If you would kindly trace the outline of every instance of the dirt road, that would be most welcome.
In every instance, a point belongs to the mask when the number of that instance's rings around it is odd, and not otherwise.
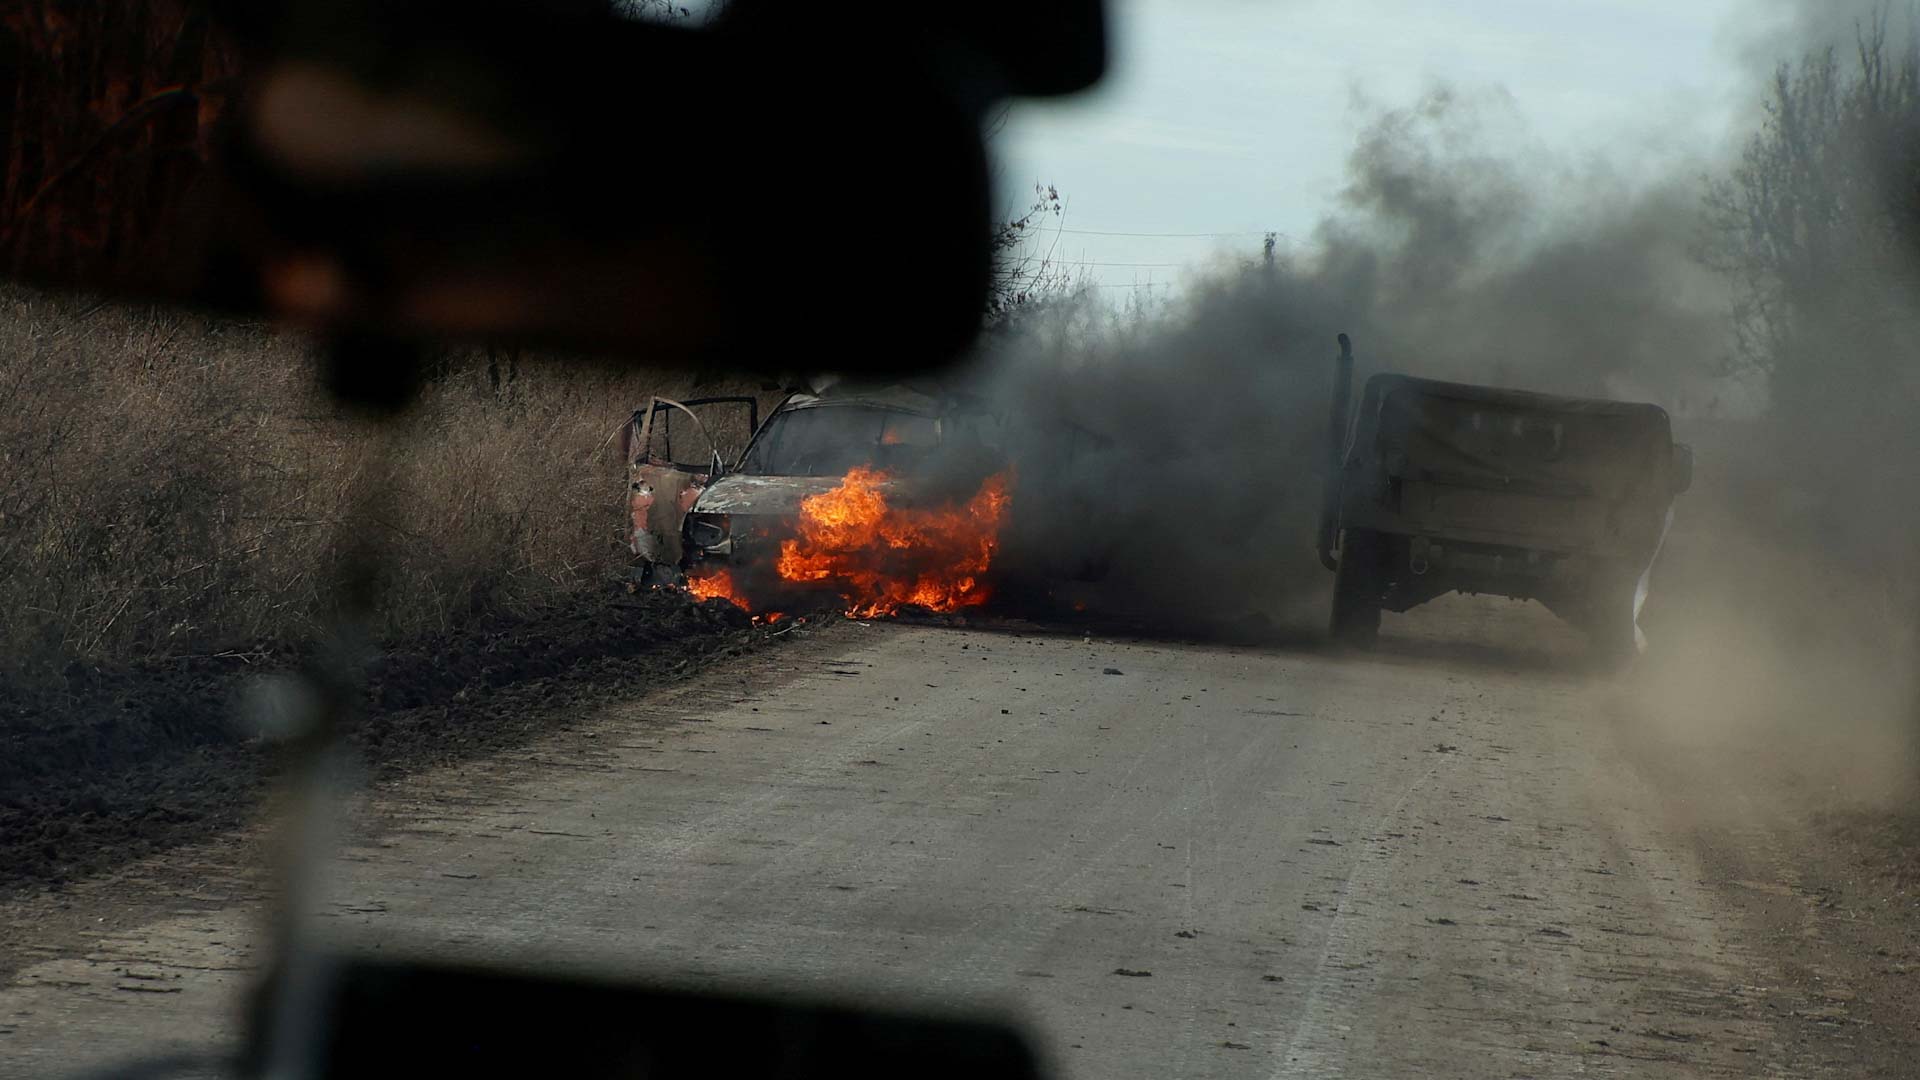
[[[846,625],[596,714],[527,748],[416,778],[367,797],[316,913],[324,927],[365,947],[612,967],[684,979],[821,988],[947,1005],[987,1000],[1023,1014],[1059,1076],[1861,1076],[1892,1045],[1829,948],[1790,825],[1621,718],[1630,696],[1559,662],[1550,622],[1521,650],[1473,645],[1481,623],[1514,615],[1463,600],[1424,622],[1468,643],[1448,646],[1392,623],[1378,656],[880,625]],[[140,1051],[224,1046],[259,953],[251,944],[261,911],[258,837],[240,835],[1,909],[11,983],[0,989],[0,1075],[28,1077]]]

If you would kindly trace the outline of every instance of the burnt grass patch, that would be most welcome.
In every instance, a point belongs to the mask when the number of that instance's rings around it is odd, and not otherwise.
[[[51,677],[0,677],[0,896],[65,883],[251,820],[284,765],[285,750],[250,731],[238,707],[252,677],[298,669],[304,657],[295,647],[260,643],[214,655],[163,659],[112,668],[71,665]],[[698,602],[680,590],[629,590],[617,585],[531,615],[488,615],[453,631],[385,645],[370,660],[362,706],[343,734],[376,781],[493,752],[567,725],[582,708],[674,679],[767,642],[784,629],[755,626],[746,614],[722,601]]]

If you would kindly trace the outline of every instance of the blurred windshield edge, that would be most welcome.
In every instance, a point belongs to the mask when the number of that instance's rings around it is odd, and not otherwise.
[[[0,99],[20,105],[0,129],[8,160],[0,239],[5,273],[28,283],[279,318],[311,329],[413,340],[500,340],[692,367],[764,368],[853,305],[885,351],[852,349],[835,358],[841,370],[911,370],[952,359],[978,331],[989,269],[989,193],[980,114],[1009,92],[1064,93],[1089,85],[1105,61],[1100,4],[1062,0],[1018,17],[1032,32],[1009,36],[1010,4],[911,15],[878,3],[796,11],[785,5],[736,2],[699,26],[618,19],[613,6],[593,3],[234,3],[26,0],[0,21]],[[875,214],[902,224],[872,239]]]

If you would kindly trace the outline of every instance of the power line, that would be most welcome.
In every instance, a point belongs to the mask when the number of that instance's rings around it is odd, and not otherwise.
[[[1078,261],[1064,258],[1060,258],[1055,261],[1067,266],[1122,267],[1153,268],[1165,268],[1178,267],[1185,264],[1170,262],[1124,262]]]

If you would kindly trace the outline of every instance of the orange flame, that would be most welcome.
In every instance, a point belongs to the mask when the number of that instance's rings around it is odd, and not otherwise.
[[[744,610],[751,611],[751,606],[744,594],[737,589],[730,571],[722,569],[701,576],[687,578],[686,587],[699,600],[723,599]]]
[[[881,487],[888,477],[878,470],[863,465],[849,472],[839,487],[801,500],[797,538],[783,541],[776,568],[781,578],[792,582],[823,583],[837,588],[847,603],[847,614],[858,617],[888,616],[909,605],[942,613],[985,603],[990,593],[983,578],[998,548],[1000,527],[1008,504],[1009,473],[991,475],[966,504],[914,510],[889,506]]]

